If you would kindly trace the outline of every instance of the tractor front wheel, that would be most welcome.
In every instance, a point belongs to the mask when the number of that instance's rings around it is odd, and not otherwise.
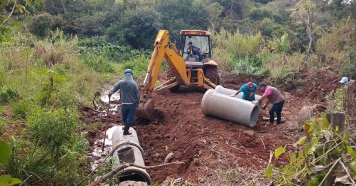
[[[205,71],[205,77],[210,80],[210,81],[216,85],[219,85],[220,83],[220,78],[218,72],[217,66],[206,66],[204,67]]]

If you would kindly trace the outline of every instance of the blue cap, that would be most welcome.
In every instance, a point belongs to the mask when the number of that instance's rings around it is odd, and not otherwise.
[[[126,69],[124,73],[124,74],[131,73],[133,76],[133,73],[131,69]]]
[[[340,83],[344,84],[344,83],[348,82],[348,78],[346,77],[342,77],[342,80],[341,78]]]

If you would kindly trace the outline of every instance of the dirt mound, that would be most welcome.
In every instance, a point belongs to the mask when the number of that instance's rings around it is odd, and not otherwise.
[[[288,92],[295,96],[299,98],[307,98],[315,102],[324,102],[327,100],[325,98],[327,94],[341,87],[339,81],[341,78],[341,76],[329,70],[325,69],[314,69],[309,71],[300,73],[292,73],[288,74],[285,78],[281,79],[274,79],[270,77],[261,76],[257,77],[249,75],[226,74],[223,78],[223,85],[230,88],[237,89],[242,85],[250,81],[258,84],[263,82],[276,87],[284,92]]]
[[[326,101],[326,95],[331,92],[335,91],[336,89],[341,87],[339,81],[342,77],[329,70],[325,69],[314,69],[307,72],[299,73],[294,74],[286,77],[285,79],[277,81],[277,86],[281,87],[281,90],[290,92],[293,95],[302,98],[308,97],[311,101],[324,102]]]

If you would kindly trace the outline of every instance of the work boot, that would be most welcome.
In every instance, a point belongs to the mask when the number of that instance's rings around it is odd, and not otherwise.
[[[123,135],[131,135],[131,131],[130,133],[129,130],[130,126],[126,125],[125,124]]]

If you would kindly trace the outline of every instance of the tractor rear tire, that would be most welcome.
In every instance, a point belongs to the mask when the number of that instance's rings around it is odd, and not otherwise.
[[[169,88],[169,91],[172,92],[179,92],[180,86],[181,85],[177,85],[171,88]],[[173,77],[176,77],[170,68],[168,68],[167,75],[168,80],[169,79]]]
[[[210,80],[210,81],[216,85],[219,85],[220,83],[220,78],[218,72],[217,66],[206,66],[204,67],[205,69],[205,77]]]

